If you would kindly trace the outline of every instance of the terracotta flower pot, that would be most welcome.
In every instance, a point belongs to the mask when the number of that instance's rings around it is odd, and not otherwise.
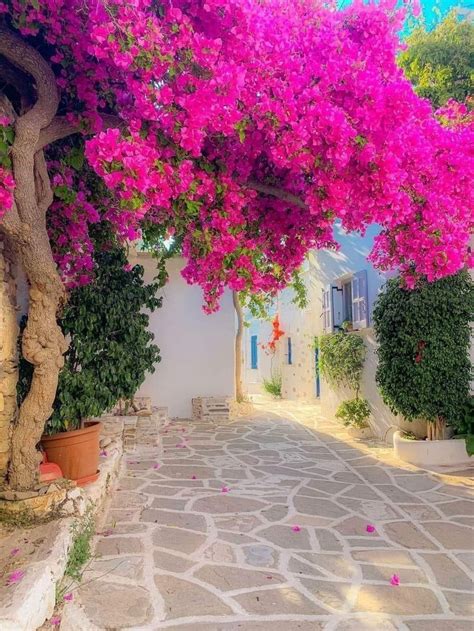
[[[98,476],[99,448],[99,437],[101,426],[101,422],[91,422],[81,429],[49,435],[44,435],[40,441],[47,455],[48,461],[56,463],[61,469],[65,478],[76,481],[79,486],[94,482]]]

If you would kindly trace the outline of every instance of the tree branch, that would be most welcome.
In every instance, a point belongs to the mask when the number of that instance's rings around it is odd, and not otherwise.
[[[81,129],[76,125],[70,122],[64,116],[56,116],[47,127],[43,128],[41,132],[35,149],[39,151],[43,149],[48,145],[56,141],[76,133],[81,133]],[[103,123],[103,129],[114,128],[124,128],[124,121],[117,116],[104,114],[101,116]]]
[[[19,119],[25,125],[32,125],[39,130],[49,124],[56,112],[59,104],[59,96],[53,71],[48,63],[38,51],[17,35],[4,26],[0,25],[0,54],[4,56],[8,62],[33,78],[36,86],[37,99],[33,107]]]
[[[38,151],[35,155],[35,190],[38,208],[45,215],[47,210],[53,201],[53,193],[51,188],[50,179],[48,174],[46,162],[43,151]]]
[[[252,180],[251,180],[246,183],[246,187],[269,196],[271,196],[282,200],[304,209],[308,209],[307,204],[298,196],[278,188],[260,183]]]

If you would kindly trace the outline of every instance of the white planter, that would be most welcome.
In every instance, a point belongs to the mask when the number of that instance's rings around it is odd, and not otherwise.
[[[401,432],[398,431],[393,434],[393,443],[395,454],[398,458],[404,461],[424,468],[431,466],[453,466],[474,464],[474,458],[470,458],[466,450],[465,439],[433,440],[434,441],[423,440],[412,440],[404,438]]]

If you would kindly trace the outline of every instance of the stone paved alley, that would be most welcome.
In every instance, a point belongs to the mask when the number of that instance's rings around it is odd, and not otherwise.
[[[393,460],[390,449],[376,444],[359,444],[349,439],[342,428],[320,417],[316,406],[287,403],[272,404],[272,411],[260,406],[252,416],[221,424],[174,421],[162,430],[162,445],[153,453],[147,450],[126,457],[124,471],[96,542],[96,555],[72,601],[64,609],[61,630],[88,631],[111,629],[194,631],[331,631],[408,629],[412,631],[473,631],[472,583],[469,572],[473,570],[473,493],[468,478],[449,478],[426,473]],[[399,578],[399,587],[389,583],[395,573]],[[375,532],[367,532],[367,525],[375,526]]]

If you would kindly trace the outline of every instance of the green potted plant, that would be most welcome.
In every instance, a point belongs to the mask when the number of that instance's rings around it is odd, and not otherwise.
[[[371,412],[367,399],[357,397],[353,399],[344,401],[339,406],[335,414],[336,417],[343,422],[344,426],[348,428],[349,432],[352,436],[364,438],[370,437],[372,433],[368,420]]]
[[[149,318],[143,309],[153,310],[161,305],[161,299],[156,297],[158,283],[144,285],[142,266],[129,267],[124,248],[114,247],[96,254],[95,279],[89,284],[73,290],[60,322],[63,332],[71,341],[65,356],[65,364],[60,374],[58,388],[52,414],[41,443],[49,461],[58,464],[66,478],[74,480],[80,485],[94,481],[98,475],[100,422],[93,419],[114,406],[119,399],[131,399],[144,379],[146,372],[154,370],[154,365],[160,360],[158,347],[151,343],[154,335],[147,330]],[[28,384],[31,366],[23,359],[20,368],[19,396],[20,400],[28,390]]]
[[[397,455],[402,459],[421,466],[456,465],[470,462],[465,441],[452,440],[453,430],[460,429],[463,422],[463,413],[469,394],[472,370],[469,358],[470,326],[474,312],[474,286],[468,272],[464,270],[454,275],[431,283],[421,278],[413,291],[404,288],[399,278],[389,280],[377,301],[374,311],[374,328],[379,347],[376,380],[384,400],[394,413],[399,414],[409,421],[426,420],[426,436],[416,441],[406,439],[402,432],[395,432],[393,441]]]

